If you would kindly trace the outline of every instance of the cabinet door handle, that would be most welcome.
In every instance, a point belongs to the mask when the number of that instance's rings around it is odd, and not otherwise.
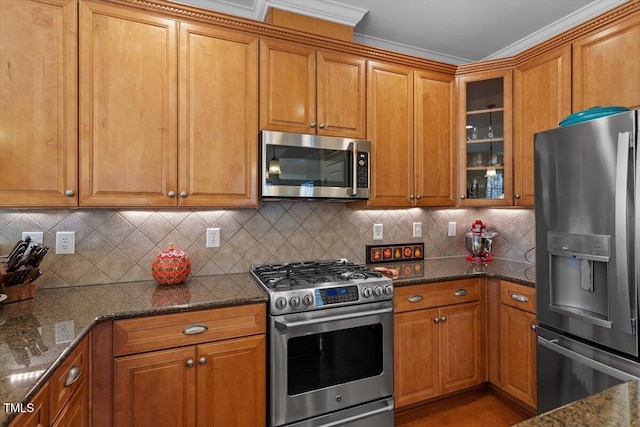
[[[171,198],[175,197],[175,192],[173,191],[169,191],[167,194],[168,197]]]
[[[324,129],[325,127],[325,123],[320,123],[319,126],[319,128]]]
[[[183,333],[183,334],[188,335],[193,335],[203,333],[207,331],[208,329],[208,325],[199,323],[197,324],[188,325],[188,326],[184,328]]]
[[[413,200],[414,199],[414,195],[412,194],[410,194],[409,197],[410,200]]]
[[[420,200],[422,197],[419,193],[416,197],[417,200]]]
[[[80,368],[79,367],[74,365],[69,370],[65,379],[64,383],[64,387],[66,387],[70,386],[76,382],[81,376],[82,372]]]
[[[440,318],[437,317],[433,319],[434,323],[438,323],[440,322]]]
[[[180,197],[184,198],[187,197],[187,193],[186,191],[182,191],[181,193],[180,191]]]
[[[521,198],[520,194],[517,194],[517,192],[514,196],[515,199],[518,200]]]
[[[446,323],[447,318],[444,316],[443,315],[440,319],[440,321],[444,323],[445,321]]]
[[[422,301],[423,299],[422,295],[413,295],[409,297],[408,300],[411,303],[417,303]]]
[[[514,294],[510,294],[510,298],[516,301],[520,302],[525,303],[529,302],[529,299],[525,296],[521,294],[517,293],[512,293]]]
[[[310,125],[311,128],[315,128],[316,126],[316,122],[311,122]]]
[[[188,359],[185,364],[186,366],[186,367],[190,368],[194,366],[194,364],[195,364],[193,359]]]
[[[74,191],[70,189],[69,189],[65,191],[65,196],[71,197],[74,196]]]
[[[199,359],[198,363],[201,365],[205,365],[207,362],[207,357],[203,356],[202,355]]]
[[[459,289],[454,292],[454,296],[459,297],[466,296],[468,293],[466,289]]]

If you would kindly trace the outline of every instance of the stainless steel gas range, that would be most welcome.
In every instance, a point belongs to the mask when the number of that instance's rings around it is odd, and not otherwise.
[[[269,427],[309,427],[331,426],[358,427],[393,427],[393,285],[391,279],[365,267],[342,260],[320,260],[322,261],[256,265],[251,267],[251,274],[270,296],[269,321]]]

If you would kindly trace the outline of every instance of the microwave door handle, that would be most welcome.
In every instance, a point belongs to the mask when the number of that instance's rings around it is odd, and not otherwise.
[[[352,185],[349,191],[349,196],[357,196],[358,186],[357,188],[358,180],[357,182],[358,152],[358,144],[356,140],[350,143],[350,149],[352,153]]]
[[[629,269],[627,245],[627,241],[628,237],[627,232],[627,204],[628,176],[630,141],[630,132],[620,132],[618,137],[616,165],[615,198],[614,204],[615,208],[615,238],[616,260],[615,264],[616,274],[616,284],[618,300],[622,303],[625,310],[625,316],[620,329],[627,334],[634,335],[631,301],[629,287]]]

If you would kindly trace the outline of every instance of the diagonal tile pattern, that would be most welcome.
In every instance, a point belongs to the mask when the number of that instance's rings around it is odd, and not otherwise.
[[[465,255],[464,234],[475,219],[483,219],[490,229],[501,233],[494,239],[494,257],[512,260],[533,262],[533,249],[535,242],[535,224],[534,211],[530,209],[396,209],[358,210],[341,203],[279,201],[263,203],[256,209],[192,210],[123,210],[119,209],[73,210],[0,210],[0,254],[6,254],[21,236],[22,231],[44,231],[44,245],[55,248],[55,232],[60,231],[76,231],[76,255],[57,255],[51,249],[41,265],[42,275],[36,283],[39,288],[52,288],[81,285],[151,280],[150,266],[156,254],[172,243],[189,254],[192,261],[192,277],[247,272],[253,263],[260,263],[344,257],[354,262],[365,263],[365,245],[413,242],[425,242],[425,258]],[[221,248],[205,248],[205,231],[206,227],[219,227],[221,231]],[[383,223],[384,240],[372,241],[373,225],[377,223]],[[422,222],[423,238],[417,239],[412,237],[412,222]],[[456,221],[458,230],[456,238],[446,236],[449,221]]]

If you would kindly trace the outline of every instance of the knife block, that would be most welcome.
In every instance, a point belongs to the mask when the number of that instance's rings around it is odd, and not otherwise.
[[[16,271],[10,272],[6,272],[6,261],[7,257],[0,257],[0,293],[7,295],[6,303],[34,298],[35,294],[35,288],[34,281],[40,274],[38,267],[19,267]],[[19,279],[19,283],[13,283]]]

